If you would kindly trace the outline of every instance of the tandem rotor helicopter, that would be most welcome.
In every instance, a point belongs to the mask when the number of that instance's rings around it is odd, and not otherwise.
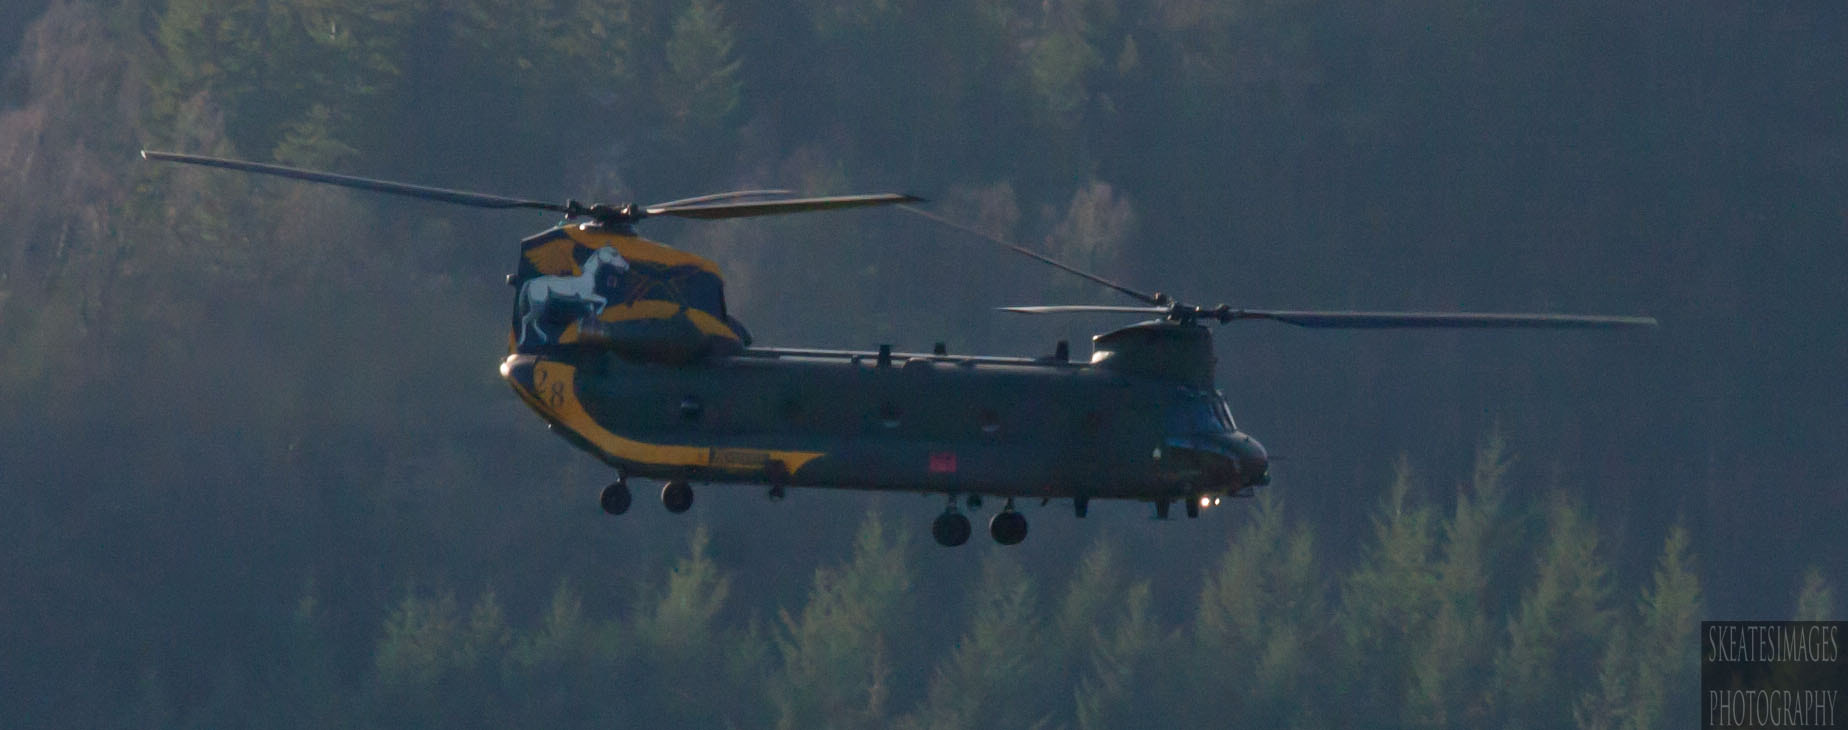
[[[941,493],[948,502],[931,529],[939,545],[960,546],[971,536],[971,523],[958,504],[978,509],[984,496],[1006,500],[987,527],[1001,545],[1021,543],[1029,529],[1015,499],[1068,499],[1081,519],[1093,499],[1145,500],[1162,519],[1177,500],[1191,518],[1203,507],[1270,482],[1269,458],[1259,442],[1238,428],[1214,381],[1215,358],[1208,324],[1260,319],[1308,328],[1618,328],[1655,326],[1650,317],[1426,312],[1287,311],[1195,306],[1127,287],[911,205],[921,199],[903,194],[795,197],[783,190],[737,190],[645,206],[523,200],[237,160],[143,150],[143,158],[223,168],[482,208],[545,210],[564,214],[565,221],[521,241],[516,272],[506,278],[516,293],[502,378],[557,434],[615,468],[618,477],[601,492],[600,505],[618,515],[631,507],[630,477],[664,480],[660,501],[673,514],[691,509],[694,481],[764,483],[774,499],[793,486]],[[706,220],[840,209],[891,204],[1123,293],[1141,304],[1002,307],[1016,313],[1106,312],[1147,315],[1152,319],[1094,336],[1090,358],[1074,360],[1065,341],[1048,356],[1034,358],[915,353],[758,347],[725,306],[721,273],[713,261],[638,237],[633,226],[654,215]]]

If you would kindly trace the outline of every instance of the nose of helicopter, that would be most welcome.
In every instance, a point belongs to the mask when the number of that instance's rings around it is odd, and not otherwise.
[[[1244,486],[1269,484],[1270,479],[1268,468],[1268,454],[1260,442],[1243,431],[1234,431],[1231,435],[1231,449],[1238,465],[1238,470]]]

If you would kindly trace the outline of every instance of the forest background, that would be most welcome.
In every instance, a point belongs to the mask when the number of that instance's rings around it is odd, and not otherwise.
[[[0,726],[36,727],[779,725],[965,727],[1379,726],[1686,727],[1696,721],[1694,623],[1703,618],[1842,618],[1832,593],[1847,573],[1848,373],[1848,4],[1654,0],[1107,0],[986,1],[452,0],[12,0],[0,13],[0,424]],[[540,199],[660,200],[741,187],[918,192],[938,211],[1143,288],[1248,306],[1646,313],[1664,322],[1651,333],[1326,333],[1254,324],[1219,331],[1219,378],[1241,422],[1277,455],[1275,486],[1192,521],[1150,524],[1146,504],[1029,510],[1034,535],[1023,546],[940,549],[921,536],[938,498],[800,492],[772,505],[756,489],[708,487],[689,516],[646,507],[609,519],[594,504],[608,470],[548,434],[497,378],[515,240],[552,222],[138,162],[140,147],[228,155]],[[996,304],[1113,302],[1110,294],[894,211],[866,211],[713,224],[650,221],[646,234],[722,262],[732,309],[765,345],[923,348],[1035,355],[1121,320],[1008,318]]]

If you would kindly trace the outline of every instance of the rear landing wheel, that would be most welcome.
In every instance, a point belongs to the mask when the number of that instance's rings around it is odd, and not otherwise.
[[[992,516],[989,527],[991,535],[998,544],[1005,545],[1012,545],[1020,543],[1027,535],[1028,525],[1023,515],[1012,510],[1011,507]]]
[[[600,505],[605,512],[612,515],[620,515],[625,513],[631,505],[632,497],[625,480],[619,479],[606,486],[602,491],[600,497]]]
[[[1075,516],[1081,519],[1086,517],[1088,513],[1088,509],[1089,497],[1081,496],[1073,498],[1073,504]]]
[[[932,535],[938,544],[947,547],[954,547],[964,544],[970,536],[972,531],[971,524],[968,518],[960,512],[946,511],[934,520],[932,527]]]
[[[669,512],[677,514],[686,512],[692,506],[694,495],[690,484],[681,480],[674,480],[668,482],[663,488],[661,494],[662,503]]]

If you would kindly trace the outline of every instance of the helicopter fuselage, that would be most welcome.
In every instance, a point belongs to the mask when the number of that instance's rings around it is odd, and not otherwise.
[[[1019,358],[760,348],[683,363],[653,362],[591,347],[549,354],[512,354],[501,370],[516,392],[564,438],[628,474],[663,479],[992,495],[1148,499],[1186,498],[1229,493],[1268,480],[1266,455],[1257,441],[1237,429],[1222,398],[1207,380],[1190,382],[1139,370],[1135,352],[1176,337],[1195,338],[1206,334],[1199,326],[1156,322],[1098,337],[1098,355],[1090,362]],[[1132,351],[1110,348],[1123,338],[1137,340]]]

